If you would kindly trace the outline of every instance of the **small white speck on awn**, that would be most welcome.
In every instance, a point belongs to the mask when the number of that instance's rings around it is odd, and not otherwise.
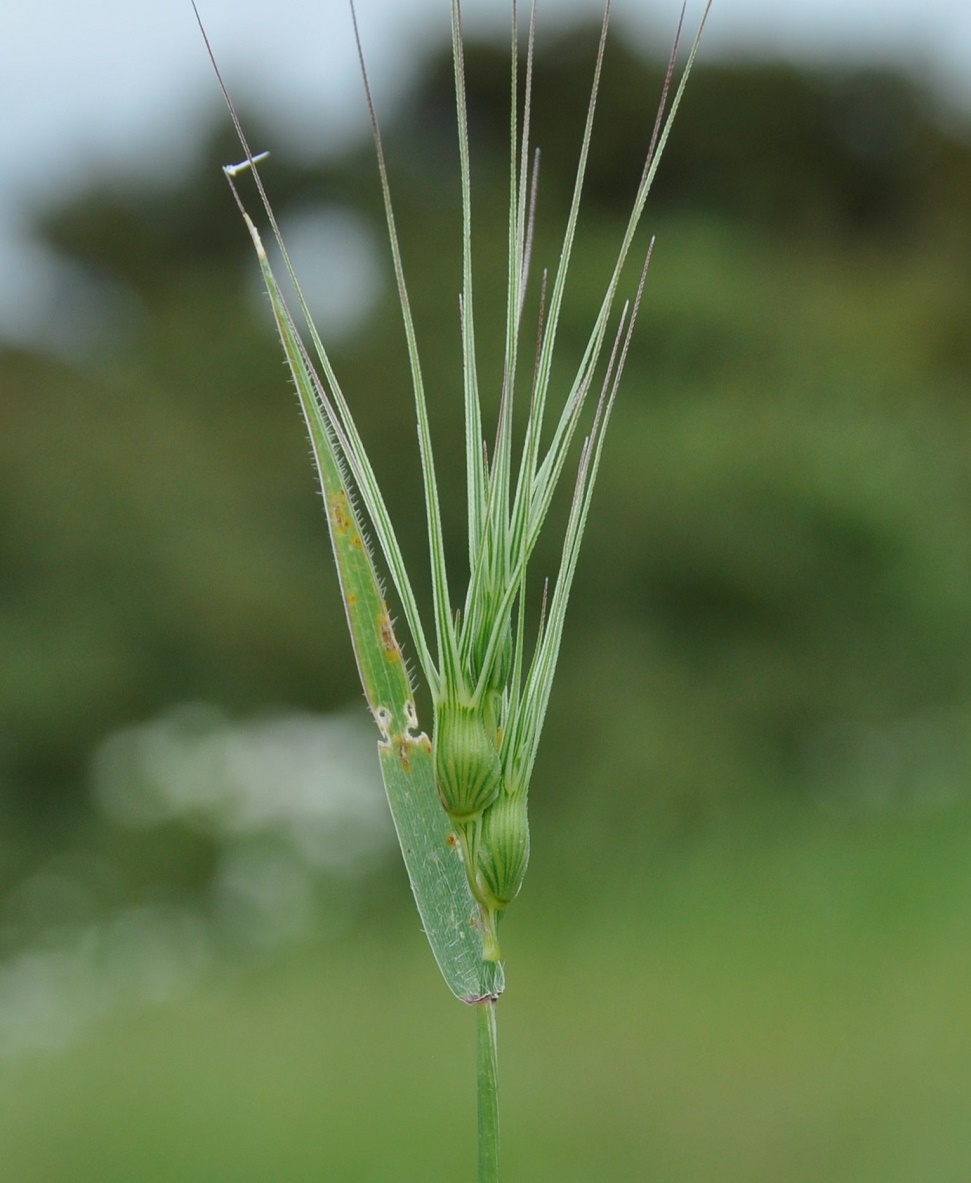
[[[269,157],[270,151],[263,151],[248,159],[235,164],[227,165],[223,165],[223,171],[227,176],[235,178],[242,173],[247,171],[254,165],[258,164]]]

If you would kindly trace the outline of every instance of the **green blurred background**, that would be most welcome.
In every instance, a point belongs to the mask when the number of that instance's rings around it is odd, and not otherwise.
[[[532,794],[533,860],[525,891],[505,922],[509,989],[500,1009],[506,1178],[512,1180],[927,1181],[960,1179],[971,1166],[971,397],[971,145],[968,123],[889,70],[703,63],[693,81],[646,219],[658,241],[642,318],[608,444]],[[0,1150],[4,1181],[440,1181],[473,1176],[473,1018],[438,981],[392,844],[302,427],[240,223],[217,166],[240,155],[216,110],[193,167],[166,186],[117,172],[37,216],[45,240],[76,265],[94,311],[84,347],[61,357],[7,348],[0,356]],[[418,468],[403,346],[384,248],[372,149],[362,142],[314,162],[276,152],[266,174],[277,209],[292,228],[328,338],[415,566],[423,562]],[[459,209],[449,62],[441,55],[385,124],[398,215],[431,393],[449,533],[461,555],[463,487],[457,295]],[[580,355],[649,141],[662,69],[611,42],[576,265],[562,332],[564,359]],[[486,43],[469,48],[483,386],[496,389],[502,328],[507,70],[504,51]],[[541,43],[534,136],[543,149],[535,265],[554,266],[585,107],[594,30]],[[537,568],[556,571],[556,529],[539,550]],[[275,141],[257,110],[246,117],[258,147]]]

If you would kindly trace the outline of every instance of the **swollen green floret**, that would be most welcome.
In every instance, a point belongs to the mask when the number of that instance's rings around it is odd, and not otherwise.
[[[447,701],[437,708],[433,743],[435,784],[444,808],[454,821],[461,822],[475,818],[498,798],[502,781],[495,723],[491,712],[480,705],[470,706]]]
[[[478,855],[478,870],[483,885],[488,889],[497,910],[502,910],[516,897],[522,885],[529,857],[529,835],[526,792],[513,794],[503,793],[483,816]]]

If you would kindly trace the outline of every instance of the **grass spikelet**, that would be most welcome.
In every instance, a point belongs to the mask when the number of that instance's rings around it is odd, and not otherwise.
[[[460,309],[467,497],[468,585],[458,598],[449,585],[435,459],[421,358],[393,207],[391,183],[353,1],[351,12],[372,134],[411,380],[422,474],[432,591],[427,617],[419,607],[388,507],[326,348],[314,327],[259,171],[267,153],[253,154],[224,84],[219,80],[246,159],[224,170],[252,239],[313,448],[352,641],[366,697],[378,728],[382,769],[409,876],[429,941],[447,984],[460,999],[479,1004],[480,1183],[498,1179],[497,1085],[495,1075],[495,1003],[504,986],[498,922],[522,886],[529,854],[528,791],[555,673],[570,593],[609,423],[627,359],[653,248],[648,245],[637,289],[618,311],[619,289],[651,187],[696,55],[708,6],[675,84],[682,15],[640,181],[594,323],[572,379],[560,395],[553,387],[553,364],[579,220],[611,15],[609,0],[604,10],[575,179],[557,265],[539,280],[539,326],[523,326],[537,207],[538,153],[531,141],[533,69],[537,25],[535,0],[530,9],[523,62],[520,50],[520,17],[516,0],[511,5],[508,258],[501,389],[494,394],[495,435],[485,436],[472,259],[473,211],[461,0],[450,0],[462,213]],[[539,626],[526,628],[526,596],[530,560],[583,422],[587,422],[555,579],[545,586]],[[431,738],[419,727],[411,678],[398,644],[364,528],[366,522],[397,595],[419,669],[434,702]],[[243,170],[252,171],[265,217],[294,286],[303,337],[270,268],[257,226],[245,209],[234,181]],[[525,428],[517,439],[513,415],[522,352],[534,339],[536,353]]]

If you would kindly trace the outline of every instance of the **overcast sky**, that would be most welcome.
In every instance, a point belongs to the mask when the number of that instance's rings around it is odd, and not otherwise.
[[[27,337],[54,273],[42,254],[30,247],[23,230],[28,209],[54,192],[74,188],[106,164],[160,171],[184,161],[197,140],[192,123],[215,103],[214,83],[189,0],[9,0],[0,7],[0,337]],[[710,56],[779,54],[801,60],[874,59],[901,61],[971,107],[971,2],[967,0],[715,0],[704,52]],[[363,110],[347,0],[199,0],[200,10],[227,80],[234,91],[260,97],[294,129],[295,138],[325,140],[362,126]],[[420,60],[424,47],[447,36],[449,0],[357,0],[362,34],[379,101],[388,104]],[[615,0],[616,19],[636,37],[666,44],[676,21],[680,0]],[[603,0],[540,0],[540,29],[600,11]],[[468,27],[506,27],[509,9],[507,0],[464,0]],[[689,29],[700,13],[701,0],[689,0]]]

